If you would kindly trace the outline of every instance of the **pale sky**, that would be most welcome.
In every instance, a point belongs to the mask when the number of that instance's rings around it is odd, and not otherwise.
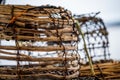
[[[106,22],[120,22],[120,0],[6,0],[6,4],[19,4],[23,5],[28,4],[38,6],[49,4],[51,5],[60,6],[64,7],[69,10],[73,12],[71,13],[80,14],[87,13],[96,12],[100,11],[101,13],[98,15]]]

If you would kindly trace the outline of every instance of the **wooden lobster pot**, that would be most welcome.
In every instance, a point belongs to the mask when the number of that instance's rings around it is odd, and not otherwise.
[[[58,80],[59,79],[70,79],[78,76],[79,74],[79,66],[78,64],[79,60],[79,56],[77,52],[77,45],[78,37],[76,28],[74,26],[74,20],[71,15],[70,11],[64,9],[64,8],[52,6],[46,5],[48,6],[41,6],[37,7],[33,6],[26,5],[28,6],[18,5],[0,5],[0,37],[1,41],[0,50],[0,60],[6,60],[9,62],[3,63],[6,65],[1,66],[0,69],[0,78],[7,79],[12,79],[10,80],[18,79],[23,80],[21,79],[34,78],[53,78]],[[16,64],[10,65],[9,61],[12,61]]]

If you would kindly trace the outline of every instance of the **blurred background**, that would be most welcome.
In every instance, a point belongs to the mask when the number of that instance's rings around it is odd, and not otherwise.
[[[120,52],[120,35],[119,37],[120,31],[120,0],[6,0],[6,4],[23,5],[29,4],[30,5],[38,6],[50,4],[49,5],[61,6],[69,10],[74,14],[84,14],[94,12],[100,12],[98,11],[102,12],[97,16],[100,17],[101,17],[105,23],[107,27],[107,29],[109,33],[110,48],[111,58],[115,60],[120,60],[120,56],[119,58]]]

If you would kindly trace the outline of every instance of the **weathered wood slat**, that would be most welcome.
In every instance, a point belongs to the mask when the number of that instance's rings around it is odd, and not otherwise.
[[[27,13],[23,13],[22,16],[25,17],[49,17],[49,14],[45,14],[39,13],[40,14]],[[8,18],[11,17],[11,13],[7,12],[3,11],[5,12],[1,11],[0,14],[0,18]],[[15,12],[12,14],[17,15],[21,14],[19,13],[21,12]],[[3,17],[3,16],[4,16],[5,17]]]
[[[73,21],[72,20],[61,19],[53,19],[48,17],[50,16],[46,17],[40,17],[41,15],[37,17],[25,16],[27,17],[21,16],[16,19],[16,21],[24,22],[28,21],[31,22],[29,21],[33,22],[31,21],[36,22],[43,22],[43,21],[52,23],[54,21],[56,24],[59,20],[60,25],[62,21],[63,24],[63,20],[64,20],[64,23],[68,23],[66,22],[72,23]],[[0,18],[5,18],[3,19],[10,20],[11,19],[11,15],[1,15],[0,13]]]
[[[25,18],[27,19],[23,18],[25,19],[21,18],[23,19],[16,18],[18,19],[14,22],[17,23],[19,22],[20,23],[20,22],[25,24],[25,21],[34,22],[36,22],[40,24],[45,24],[50,23],[62,25],[63,24],[73,24],[73,23],[72,19],[71,21],[69,20],[59,20],[59,23],[58,20],[54,20],[54,23],[53,20],[48,18],[49,19],[39,19],[37,20],[33,19],[29,19]],[[2,23],[6,23],[6,24],[10,23],[10,19],[4,19],[2,20],[1,18],[0,22]],[[25,27],[23,26],[22,25],[21,23],[21,26],[22,27]],[[19,25],[20,25],[20,24],[19,24]]]
[[[0,54],[12,55],[17,55],[17,53],[9,52],[1,50],[0,49]],[[30,56],[23,54],[20,53],[20,56],[25,56],[28,57],[26,56],[30,57]]]
[[[40,30],[31,29],[23,28],[15,28],[16,31],[18,35],[19,32],[20,34],[24,33],[28,33],[41,34],[41,33],[44,34],[48,34],[46,35],[53,34],[59,34],[68,33],[72,33],[73,32],[73,28],[71,26],[67,26],[60,29],[56,30],[48,30],[44,29]],[[13,32],[12,28],[8,28],[3,32],[11,32],[12,33]],[[2,29],[5,27],[1,26],[0,26]],[[52,27],[52,26],[51,25],[51,27]]]
[[[42,41],[61,41],[59,37],[51,37],[53,36],[45,38],[40,38],[28,36],[17,36],[17,39],[20,40],[29,40]],[[77,41],[78,40],[77,37],[64,36],[61,37],[62,41],[72,41],[70,40],[74,41]]]
[[[60,75],[47,73],[45,74],[36,74],[24,75],[20,75],[22,78],[27,77],[29,78],[30,77],[45,78],[56,79],[61,80],[65,78],[65,77]],[[10,75],[0,74],[1,75],[1,79],[2,78],[8,79],[6,78],[10,79],[14,79],[18,77],[17,75]],[[73,74],[69,75],[67,75],[66,78],[67,79],[69,80],[70,79],[78,76],[79,72],[78,71]]]
[[[28,9],[37,7],[37,6],[24,5],[14,5],[14,11],[20,11],[27,10]],[[11,5],[7,5],[3,6],[5,5],[0,5],[0,10],[8,11],[12,11],[11,10],[13,6]],[[44,7],[45,10],[50,11],[51,11],[51,9],[55,11],[53,12],[60,12],[60,11],[65,9],[63,8],[61,8],[61,10],[58,8],[54,8],[50,7],[52,8],[49,8],[45,7],[47,8]],[[34,10],[31,10],[31,12],[34,12]],[[4,10],[5,7],[6,10]],[[39,8],[40,7],[38,7],[38,8]]]
[[[52,67],[54,66],[41,67],[39,65],[39,67],[25,68],[19,68],[18,71],[21,71],[23,74],[32,72],[36,72],[47,71],[51,71],[55,70],[56,71],[61,70],[65,71],[66,70],[65,67]],[[8,70],[9,71],[8,74],[11,73],[16,73],[17,71],[15,68],[14,70],[11,68],[7,68],[9,69],[4,68],[0,68],[0,70],[5,72],[6,70],[6,74]],[[75,67],[73,67],[69,68],[68,66],[67,70],[68,70],[76,72],[79,68],[79,66]],[[1,71],[0,73],[2,73]]]
[[[49,57],[40,58],[26,57],[20,57],[19,56],[19,61],[30,61],[34,62],[38,61],[36,62],[43,61],[64,61],[65,59],[66,58],[58,57],[51,57],[53,58]],[[18,57],[8,56],[0,56],[0,59],[11,60],[15,60],[15,62],[18,58]],[[76,59],[77,58],[71,57],[67,57],[66,60],[68,61],[72,61]]]
[[[43,47],[31,46],[27,47],[27,46],[18,47],[18,48],[15,46],[0,46],[0,49],[11,50],[18,50],[19,47],[19,50],[23,50],[32,51],[51,51],[64,50],[74,50],[78,47],[74,46],[63,46],[65,47],[61,46],[49,46]]]
[[[45,71],[48,70],[46,71],[54,70],[58,71],[56,70],[61,70],[65,71],[66,70],[65,67],[53,67],[49,66],[44,68],[38,67],[37,67],[25,69],[22,70],[22,69],[19,70],[25,72],[30,71],[28,72],[35,71],[39,71],[37,72],[41,71]],[[78,65],[77,67],[71,68],[73,67],[69,68],[68,66],[67,70],[71,70],[75,71],[79,69]]]
[[[32,62],[29,66],[29,64],[21,64],[20,67],[28,68],[29,67],[30,69],[30,66],[38,67],[43,66],[47,66],[51,65],[62,64],[64,62],[62,61],[52,61],[48,62],[47,60],[47,62],[41,61],[40,63],[40,61],[37,63],[33,63],[32,65]],[[0,65],[1,70],[3,67],[5,68],[9,66],[7,65]],[[17,66],[15,65],[9,65],[10,68],[15,68]]]
[[[32,36],[34,37],[30,36],[25,36],[17,35],[16,38],[17,36],[17,40],[21,41],[19,40],[23,41],[21,40],[28,40],[39,41],[43,41],[41,42],[46,41],[50,42],[53,41],[59,41],[57,42],[61,41],[62,38],[62,41],[72,41],[70,40],[74,41],[77,41],[79,39],[77,37],[73,36],[74,37],[67,35],[69,36],[61,36],[61,40],[60,37],[56,37],[52,36],[51,37],[41,38],[37,36]],[[12,36],[8,36],[3,34],[0,36],[0,39],[4,39],[3,40],[5,39],[8,40],[12,40],[16,39]]]

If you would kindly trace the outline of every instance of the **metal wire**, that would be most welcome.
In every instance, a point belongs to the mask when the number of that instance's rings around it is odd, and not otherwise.
[[[108,36],[108,32],[104,23],[102,19],[98,17],[95,17],[101,12],[96,12],[98,13],[94,13],[79,15],[74,15],[75,19],[77,19],[79,21],[80,25],[81,28],[85,36],[85,40],[87,45],[87,48],[93,61],[93,62],[101,59],[106,61],[110,59],[109,44]],[[86,61],[84,62],[88,62],[87,57],[86,59],[86,55],[83,54],[83,56],[82,53],[84,53],[84,51],[83,46],[79,46],[79,50],[81,54],[83,59]],[[80,44],[84,43],[81,41]],[[81,39],[81,35],[80,38]]]

